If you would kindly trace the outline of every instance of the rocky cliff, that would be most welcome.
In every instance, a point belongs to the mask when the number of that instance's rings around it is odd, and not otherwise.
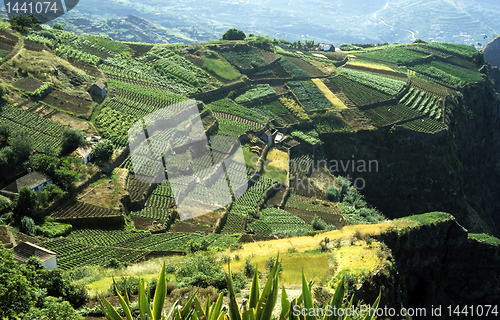
[[[379,239],[388,245],[392,252],[393,260],[392,268],[375,275],[358,290],[357,296],[365,301],[373,301],[382,287],[382,295],[381,304],[398,309],[402,306],[406,308],[426,308],[428,317],[417,318],[430,318],[430,307],[442,306],[443,315],[448,312],[447,306],[482,305],[489,304],[498,305],[500,298],[500,246],[496,246],[468,238],[466,230],[453,219],[415,227],[399,229],[381,235]],[[448,319],[457,318],[447,316]]]
[[[500,136],[500,103],[491,81],[466,86],[454,95],[449,97],[447,111],[448,130],[434,135],[423,134],[397,127],[390,130],[360,131],[353,133],[338,133],[328,139],[325,149],[330,160],[377,160],[378,170],[370,172],[361,172],[351,166],[344,172],[333,172],[341,175],[364,179],[366,186],[361,192],[388,217],[393,218],[405,216],[410,214],[437,211],[451,212],[463,226],[472,232],[485,232],[500,236]]]

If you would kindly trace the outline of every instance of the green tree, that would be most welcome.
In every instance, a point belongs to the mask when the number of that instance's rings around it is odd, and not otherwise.
[[[245,33],[242,31],[234,28],[230,28],[232,29],[228,29],[224,34],[223,33],[222,40],[244,40],[246,37]]]
[[[9,139],[11,132],[10,127],[6,124],[1,124],[0,127],[0,137],[3,141],[7,141]]]
[[[28,158],[34,148],[34,142],[33,138],[27,131],[23,130],[19,130],[12,135],[11,143],[14,154],[18,161],[22,161]]]
[[[3,319],[5,318],[12,319],[19,313],[25,313],[36,304],[36,297],[34,288],[23,273],[21,267],[12,257],[12,253],[0,245],[0,318]]]
[[[8,198],[4,196],[0,195],[0,215],[9,212],[13,209],[13,205],[12,201]]]
[[[21,231],[26,234],[33,236],[36,236],[36,227],[35,223],[33,219],[27,216],[23,216],[21,220]]]
[[[19,193],[14,200],[14,211],[15,217],[20,218],[18,217],[25,216],[35,216],[38,210],[39,205],[38,200],[36,193],[27,187],[22,187],[19,191]]]
[[[74,150],[80,146],[84,144],[85,140],[84,136],[82,132],[78,130],[70,128],[65,128],[62,133],[62,142],[63,140],[62,148],[62,152],[64,153],[68,153]]]
[[[340,191],[337,187],[333,186],[329,186],[325,192],[325,196],[328,197],[326,198],[333,202],[337,202],[340,201]]]
[[[93,146],[92,151],[92,157],[98,160],[99,161],[105,161],[109,159],[112,155],[114,151],[114,147],[111,141],[107,140],[105,140],[100,142]]]
[[[9,22],[11,26],[12,29],[19,31],[25,31],[34,27],[37,25],[41,24],[41,22],[37,17],[32,14],[28,15],[22,14],[16,14],[18,15],[13,15],[9,18]]]
[[[62,24],[58,23],[54,23],[53,26],[54,29],[63,30],[65,29],[63,27]]]
[[[8,93],[7,87],[6,89],[4,86],[0,85],[0,98],[6,94]]]
[[[56,169],[54,175],[55,179],[59,182],[63,190],[67,190],[71,188],[72,187],[74,182],[78,181],[78,173],[72,170],[64,169]]]

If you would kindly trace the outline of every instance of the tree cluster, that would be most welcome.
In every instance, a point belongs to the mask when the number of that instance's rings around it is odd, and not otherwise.
[[[29,319],[68,319],[72,320],[79,319],[83,319],[72,309],[82,306],[88,299],[85,288],[73,285],[68,279],[64,278],[59,270],[45,270],[42,261],[37,257],[33,257],[28,259],[25,264],[20,264],[13,260],[12,253],[0,245],[0,318],[6,318],[13,319],[19,316],[22,320]]]

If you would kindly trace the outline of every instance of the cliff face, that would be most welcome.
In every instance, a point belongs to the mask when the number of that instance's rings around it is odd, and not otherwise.
[[[500,148],[500,104],[490,81],[468,86],[448,101],[447,117],[449,122],[449,130],[435,135],[426,135],[399,128],[394,130],[360,131],[353,133],[341,133],[326,138],[331,142],[326,144],[325,150],[330,160],[377,160],[379,171],[365,172],[349,167],[346,172],[335,172],[333,174],[348,175],[354,179],[361,178],[365,181],[365,188],[361,191],[366,197],[368,201],[376,206],[387,216],[391,218],[400,217],[415,213],[438,211],[450,212],[471,232],[485,232],[500,235]]]
[[[467,232],[454,220],[447,220],[432,224],[386,233],[380,236],[379,240],[384,241],[392,251],[394,262],[391,270],[376,275],[357,292],[357,296],[365,301],[374,301],[381,287],[382,291],[381,305],[397,308],[403,306],[407,308],[426,308],[429,316],[431,306],[441,305],[444,312],[448,305],[478,305],[491,304],[496,305],[500,299],[500,246],[495,246],[467,238]]]

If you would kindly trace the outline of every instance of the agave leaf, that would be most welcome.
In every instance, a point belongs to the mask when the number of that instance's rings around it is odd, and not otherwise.
[[[188,315],[192,309],[191,307],[196,297],[198,290],[197,288],[186,303],[181,312],[182,319],[187,319],[189,318]]]
[[[207,298],[205,302],[205,311],[204,311],[206,316],[208,320],[211,320],[212,313],[213,307],[211,311],[211,306],[210,299]],[[215,305],[214,306],[215,308]]]
[[[155,319],[154,319],[149,305],[149,301],[146,296],[145,291],[145,287],[143,279],[139,279],[139,291],[138,302],[140,313],[140,317],[143,318],[147,315],[151,320],[157,320]]]
[[[198,299],[194,299],[192,303],[192,305],[195,311],[195,313],[194,315],[200,320],[207,320],[207,316],[202,307]],[[208,297],[207,300],[208,301],[209,301]]]
[[[304,302],[304,305],[308,310],[314,307],[310,290],[310,288],[306,280],[304,272],[302,272],[302,294]],[[315,320],[315,317],[306,315],[306,319],[309,320]]]
[[[105,306],[107,311],[107,315],[108,319],[117,320],[123,320],[123,319],[117,312],[114,308],[107,300],[108,299],[103,298]],[[105,309],[103,307],[103,311],[106,313]]]
[[[334,296],[333,296],[330,304],[332,308],[332,310],[337,310],[341,307],[343,299],[344,293],[344,277],[342,277],[337,284]],[[340,318],[341,317],[332,313],[332,314],[329,318],[325,315],[324,319],[327,320],[339,320]]]
[[[253,279],[250,292],[249,301],[249,308],[255,308],[257,305],[259,298],[259,286],[258,273],[258,269],[256,269],[254,273]]]
[[[375,310],[378,308],[380,301],[381,296],[381,292],[379,292],[379,295],[376,300],[372,306],[372,309]],[[364,319],[367,320],[373,320],[375,316],[375,312],[374,311],[371,315],[369,311],[368,313]]]
[[[113,280],[115,287],[120,303],[120,304],[127,319],[128,320],[133,320],[130,308],[126,301],[122,296],[116,284],[116,283],[113,278]],[[125,292],[126,294],[126,289]]]
[[[180,300],[177,300],[171,308],[166,317],[166,319],[173,319],[173,318],[172,314],[173,315],[175,310],[177,310],[177,304],[178,304]]]
[[[217,320],[217,319],[221,313],[221,311],[223,300],[223,295],[224,294],[220,293],[219,297],[215,304],[213,306],[210,312],[209,320]],[[207,301],[209,300],[208,298]]]
[[[256,310],[256,320],[261,320],[262,318],[262,314],[264,310],[267,303],[270,302],[268,298],[271,293],[271,290],[274,283],[274,279],[277,273],[278,273],[279,257],[279,253],[274,266],[270,273],[266,283],[263,289],[258,302]]]
[[[161,318],[166,296],[166,290],[165,267],[165,262],[164,262],[162,267],[157,285],[155,292],[153,303],[153,320],[160,320]]]
[[[288,297],[285,289],[283,285],[282,289],[281,298],[281,304],[282,308],[279,319],[281,320],[285,320],[288,315],[288,314],[290,311],[290,302],[288,299]]]
[[[101,308],[102,311],[103,309],[103,312],[107,320],[113,320],[110,315],[106,312],[106,308],[102,301],[101,300],[101,299],[105,299],[104,297],[100,298],[98,294],[96,291],[96,295],[98,299],[97,299]]]
[[[230,319],[233,320],[241,320],[241,314],[239,310],[238,304],[236,300],[235,295],[234,288],[232,282],[232,277],[230,269],[229,268],[229,273],[225,274],[228,287],[230,295],[229,308]]]

